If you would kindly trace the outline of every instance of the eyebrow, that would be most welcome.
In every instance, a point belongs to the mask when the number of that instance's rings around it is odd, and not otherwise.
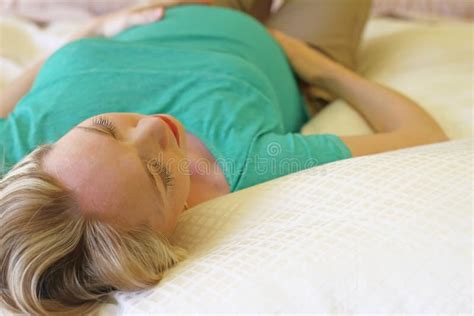
[[[164,200],[162,192],[159,191],[155,184],[156,183],[156,179],[151,173],[147,167],[146,162],[144,159],[140,158],[142,165],[150,180],[152,181],[153,185],[154,191],[158,193],[158,194],[162,200],[162,201],[164,205]],[[100,135],[112,137],[113,139],[117,138],[109,132],[100,128],[83,126],[77,126],[74,128],[77,128],[82,130],[96,133]],[[168,188],[167,187],[163,180],[162,181],[163,186],[166,190]]]

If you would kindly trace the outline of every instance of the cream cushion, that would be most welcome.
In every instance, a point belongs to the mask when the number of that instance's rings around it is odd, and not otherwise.
[[[310,169],[219,198],[191,209],[182,216],[173,241],[189,250],[189,258],[170,270],[157,288],[139,293],[124,293],[117,296],[119,306],[105,306],[101,314],[148,315],[159,313],[216,313],[221,312],[244,313],[250,312],[295,313],[468,313],[472,306],[471,258],[472,240],[472,177],[466,176],[472,173],[472,140],[458,140],[340,161]]]

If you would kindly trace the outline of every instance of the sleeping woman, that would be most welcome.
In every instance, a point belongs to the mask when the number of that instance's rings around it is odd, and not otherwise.
[[[165,16],[158,5],[129,9],[93,21],[77,39],[70,42],[10,86],[1,97],[0,143],[3,147],[4,173],[0,183],[0,298],[7,307],[29,314],[84,313],[111,299],[114,291],[131,291],[152,287],[161,279],[164,271],[184,258],[186,252],[168,241],[182,212],[204,202],[293,172],[343,159],[448,140],[439,125],[413,101],[380,85],[370,82],[353,72],[353,57],[368,14],[371,1],[360,1],[352,8],[340,1],[291,1],[273,15],[269,14],[271,1],[249,1],[235,1],[219,1],[220,6],[198,3],[167,7]],[[298,81],[316,88],[320,95],[343,98],[369,122],[376,134],[345,137],[331,134],[303,135],[298,132],[311,116]],[[354,35],[341,52],[335,29],[341,26]]]

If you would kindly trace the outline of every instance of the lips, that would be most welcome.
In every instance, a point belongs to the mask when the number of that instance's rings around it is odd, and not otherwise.
[[[169,118],[165,116],[158,115],[158,117],[164,121],[168,126],[171,130],[177,142],[178,146],[180,145],[179,137],[179,133],[178,128],[173,121]]]

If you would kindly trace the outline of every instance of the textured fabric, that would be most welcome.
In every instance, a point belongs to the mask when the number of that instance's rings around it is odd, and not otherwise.
[[[39,144],[54,142],[78,123],[94,115],[109,112],[169,113],[181,120],[188,131],[197,136],[211,152],[223,170],[232,192],[240,189],[306,168],[351,157],[349,150],[336,135],[321,135],[303,136],[297,133],[307,118],[302,97],[283,52],[267,31],[257,21],[238,11],[199,5],[168,8],[165,20],[127,30],[110,40],[101,38],[83,39],[66,45],[51,57],[40,71],[31,91],[23,98],[3,124],[5,128],[1,141],[6,143],[6,163],[10,164],[19,160]]]
[[[154,289],[138,293],[122,293],[116,296],[120,305],[106,307],[101,315],[150,315],[160,313],[262,313],[327,313],[362,314],[423,313],[470,314],[472,310],[472,173],[472,138],[424,146],[340,161],[294,174],[222,197],[188,210],[181,218],[173,241],[189,250],[189,258],[167,272],[163,280]]]

